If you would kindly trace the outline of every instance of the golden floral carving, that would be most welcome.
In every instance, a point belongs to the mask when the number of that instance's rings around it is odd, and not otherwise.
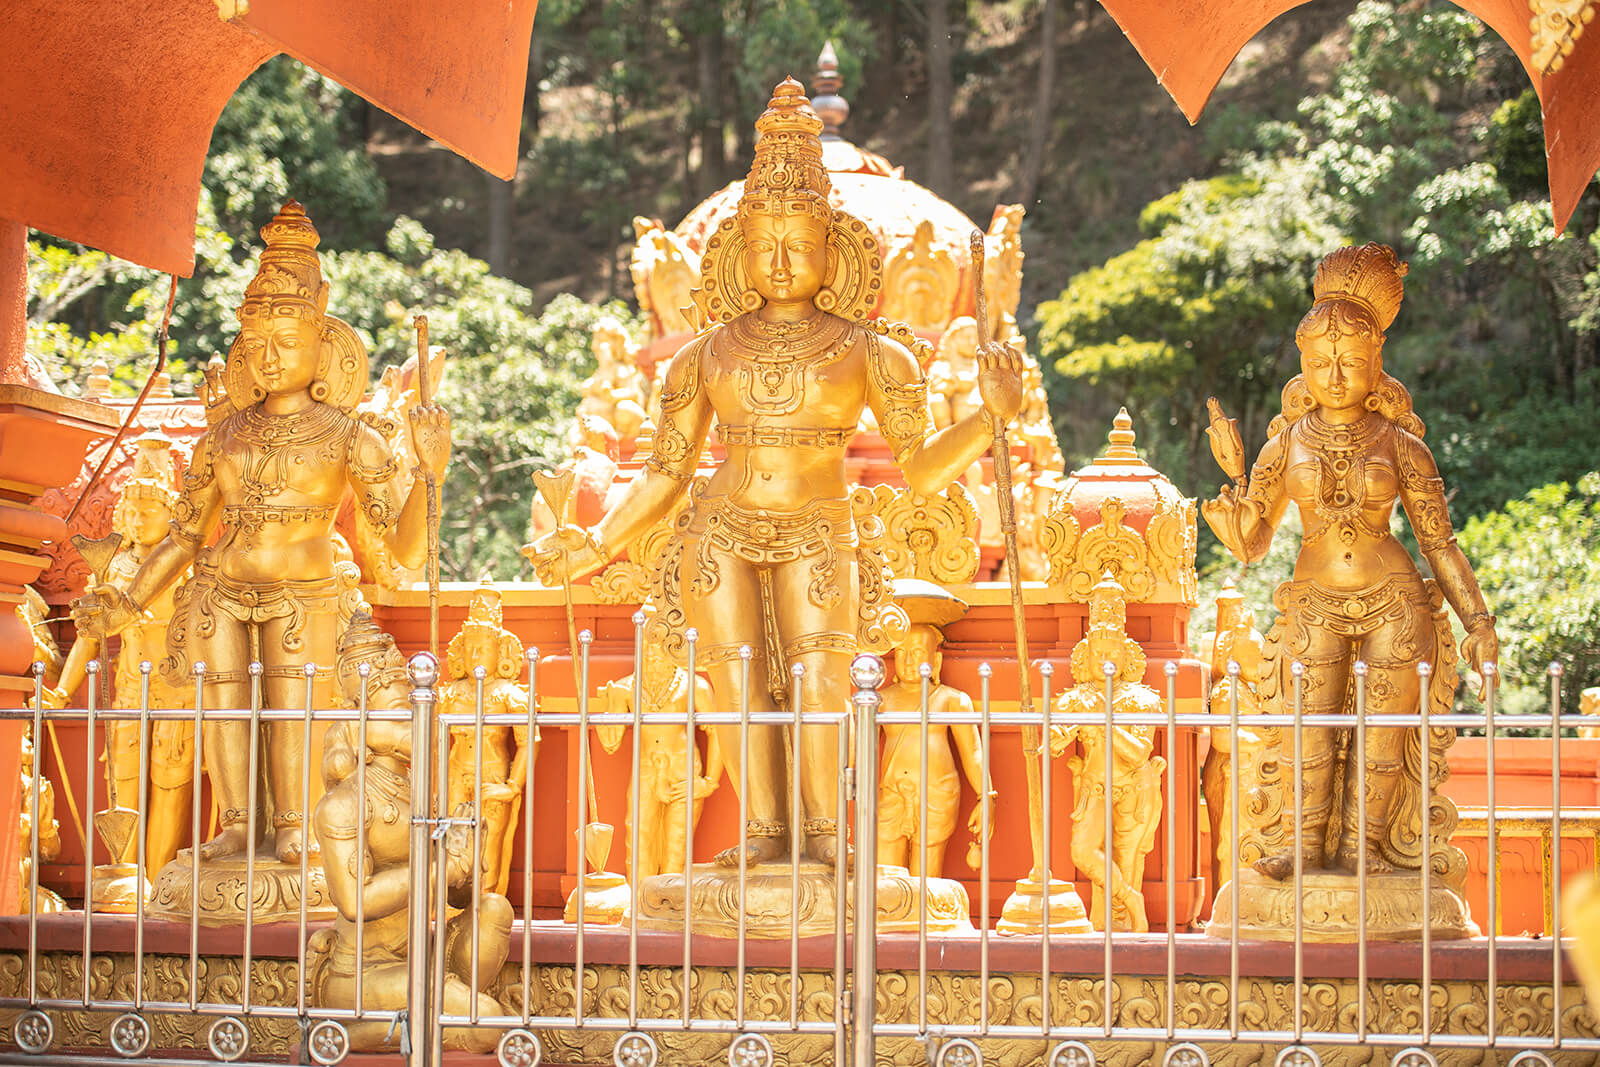
[[[974,580],[981,559],[977,538],[978,513],[969,489],[957,482],[942,493],[928,497],[909,489],[898,490],[883,484],[872,489],[878,515],[886,531],[885,556],[895,578],[918,578],[941,584],[965,583]]]
[[[1594,18],[1597,4],[1592,0],[1530,0],[1531,57],[1534,66],[1547,75],[1553,74],[1561,69],[1585,28]]]
[[[910,246],[899,251],[889,258],[885,268],[884,296],[880,314],[884,318],[905,322],[913,327],[932,331],[943,329],[950,319],[959,280],[959,268],[949,249],[933,247],[934,229],[932,222],[925,219],[918,224]]]
[[[1067,493],[1059,494],[1043,525],[1043,547],[1049,563],[1049,581],[1065,588],[1076,601],[1086,601],[1091,590],[1108,570],[1125,589],[1130,602],[1146,602],[1159,598],[1195,605],[1198,595],[1195,565],[1197,543],[1195,501],[1170,491],[1159,493],[1157,505],[1143,536],[1125,524],[1126,506],[1121,497],[1109,494],[1100,503],[1101,522],[1084,531],[1072,513]]]
[[[687,511],[690,498],[686,493],[665,516],[631,543],[625,554],[605,567],[591,579],[591,586],[597,602],[604,604],[641,604],[648,598],[658,569],[672,539],[680,515]]]

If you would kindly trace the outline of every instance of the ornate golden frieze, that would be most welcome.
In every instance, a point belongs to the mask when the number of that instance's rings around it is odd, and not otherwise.
[[[1534,65],[1547,76],[1560,71],[1586,26],[1594,19],[1597,5],[1594,0],[1530,0],[1531,57]]]
[[[1162,493],[1144,535],[1125,524],[1126,506],[1120,496],[1108,495],[1100,501],[1100,522],[1083,531],[1064,491],[1044,523],[1044,546],[1050,565],[1050,583],[1065,586],[1072,599],[1085,602],[1097,582],[1109,571],[1127,592],[1130,603],[1171,600],[1191,605],[1197,604],[1195,562],[1197,538],[1194,500]]]
[[[872,489],[877,512],[886,531],[885,559],[896,578],[917,578],[942,584],[966,583],[975,579],[981,558],[977,537],[978,513],[970,491],[958,482],[939,494],[927,497],[908,488],[898,490],[883,484]]]

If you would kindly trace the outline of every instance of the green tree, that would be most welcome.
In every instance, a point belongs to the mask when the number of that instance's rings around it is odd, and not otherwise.
[[[1574,483],[1560,482],[1543,486],[1493,512],[1471,520],[1459,534],[1460,545],[1472,561],[1489,606],[1497,614],[1504,688],[1501,702],[1509,712],[1538,712],[1547,699],[1548,683],[1544,673],[1549,662],[1559,662],[1565,670],[1561,685],[1563,707],[1575,711],[1581,689],[1600,684],[1600,472],[1590,472]]]

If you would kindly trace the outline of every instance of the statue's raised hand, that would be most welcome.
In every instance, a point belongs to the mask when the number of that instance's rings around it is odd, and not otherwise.
[[[104,586],[72,601],[70,609],[78,633],[103,639],[120,632],[141,616],[142,610],[130,600],[124,592],[111,586]]]
[[[551,587],[582,577],[598,569],[607,562],[596,536],[592,532],[576,526],[563,526],[540,537],[537,541],[522,548],[523,555],[530,560],[541,583]]]
[[[1242,481],[1245,475],[1244,450],[1236,419],[1227,417],[1215,396],[1207,399],[1209,422],[1206,431],[1214,458],[1227,476],[1236,483]]]
[[[980,345],[977,352],[979,390],[985,409],[992,418],[1002,425],[1009,423],[1021,408],[1025,394],[1023,357],[1020,351],[1003,342],[991,341]]]
[[[436,403],[411,408],[408,413],[412,438],[413,453],[419,466],[441,477],[444,473],[449,459],[451,443],[450,434],[450,420],[448,412]]]

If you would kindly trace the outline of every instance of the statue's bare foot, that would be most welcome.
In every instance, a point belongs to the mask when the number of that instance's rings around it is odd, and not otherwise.
[[[807,839],[805,850],[807,856],[818,863],[831,867],[836,864],[838,856],[836,835],[831,833],[811,834]],[[853,851],[847,844],[845,859],[847,868],[853,868]]]
[[[242,824],[234,824],[224,827],[216,837],[199,846],[199,858],[203,861],[226,859],[243,854],[248,846],[248,828]]]
[[[785,837],[752,837],[747,840],[745,851],[748,865],[752,866],[781,859],[786,854]],[[724,850],[715,856],[714,863],[720,866],[736,868],[740,862],[740,849],[735,846]]]
[[[1257,861],[1252,865],[1257,872],[1279,881],[1285,880],[1293,876],[1295,868],[1295,853],[1293,849],[1286,849]],[[1304,858],[1303,869],[1309,871],[1320,869],[1322,862],[1320,856],[1312,856],[1308,854]]]
[[[1341,869],[1352,874],[1358,873],[1362,863],[1362,850],[1355,845],[1340,846],[1335,858],[1336,865]],[[1382,858],[1377,848],[1373,846],[1365,850],[1365,866],[1368,874],[1390,873],[1395,868]]]
[[[275,853],[278,861],[289,864],[297,864],[301,861],[304,844],[303,828],[297,825],[277,828],[275,839]],[[315,859],[319,852],[317,845],[313,842],[310,848],[311,859]]]

